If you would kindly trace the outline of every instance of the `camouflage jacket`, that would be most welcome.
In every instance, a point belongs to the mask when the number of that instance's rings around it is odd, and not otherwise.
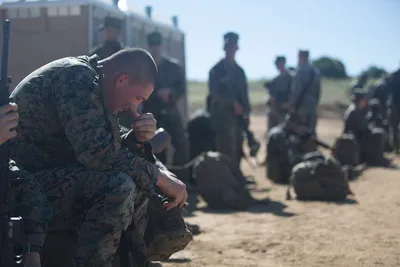
[[[293,80],[291,91],[290,103],[293,108],[299,100],[298,110],[301,114],[302,112],[309,113],[315,113],[317,106],[319,102],[321,90],[320,79],[320,75],[318,71],[310,64],[305,64],[300,66],[296,72],[295,76]],[[301,100],[299,99],[301,95],[303,90],[306,90],[303,95]],[[314,72],[314,76],[312,81],[309,80],[312,78],[312,72]]]
[[[369,132],[368,122],[367,121],[365,115],[366,115],[364,110],[357,108],[355,104],[351,104],[348,108],[345,113],[344,120],[344,132],[352,134],[359,140],[367,133]]]
[[[154,189],[158,169],[143,158],[134,154],[126,147],[121,145],[120,128],[116,116],[109,115],[103,105],[102,92],[100,85],[101,73],[97,63],[98,57],[81,56],[64,58],[51,62],[28,75],[15,89],[11,95],[19,107],[19,116],[20,122],[17,129],[18,135],[11,148],[12,157],[27,170],[31,172],[47,169],[77,166],[84,166],[91,170],[101,171],[116,170],[129,174],[140,190],[151,194]]]
[[[233,107],[233,102],[236,101],[243,107],[244,115],[248,116],[251,110],[248,94],[248,90],[247,79],[246,75],[243,69],[236,63],[230,64],[224,59],[222,59],[210,70],[208,83],[210,98],[211,96],[211,102],[216,102],[220,105],[225,105]]]
[[[278,75],[273,79],[265,84],[266,89],[267,88],[270,95],[275,101],[278,106],[281,104],[288,103],[290,94],[291,86],[293,78],[290,74],[289,72],[285,72]]]

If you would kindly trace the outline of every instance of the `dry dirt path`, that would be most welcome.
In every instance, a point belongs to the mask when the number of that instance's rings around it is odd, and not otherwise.
[[[369,169],[356,181],[350,183],[358,204],[333,204],[318,202],[305,203],[285,200],[286,187],[274,185],[265,179],[264,169],[251,170],[247,164],[243,163],[244,173],[256,175],[257,188],[253,194],[258,198],[270,197],[271,201],[269,205],[251,207],[248,211],[232,213],[211,213],[210,211],[198,210],[186,221],[199,225],[203,232],[195,237],[186,250],[175,254],[171,262],[163,263],[165,267],[172,266],[186,267],[193,266],[244,266],[287,267],[292,266],[311,267],[318,266],[331,267],[376,266],[389,267],[400,266],[400,170],[376,169]],[[318,132],[321,139],[330,143],[338,136],[343,127],[339,119],[320,119]],[[252,120],[252,127],[258,137],[262,137],[265,131],[265,117],[255,116]],[[265,151],[261,151],[260,157],[264,155]],[[400,159],[395,161],[400,165]]]

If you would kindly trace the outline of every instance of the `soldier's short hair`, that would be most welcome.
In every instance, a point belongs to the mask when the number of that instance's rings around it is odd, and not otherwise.
[[[114,63],[115,69],[118,73],[127,73],[129,77],[130,83],[138,84],[153,83],[157,77],[158,73],[157,65],[152,57],[146,50],[139,48],[126,48],[112,55],[107,59]]]
[[[277,64],[281,62],[286,63],[286,59],[285,56],[277,56],[275,60],[275,64]]]
[[[102,30],[105,28],[110,27],[120,30],[121,30],[122,26],[122,20],[118,18],[109,16],[106,16],[104,19],[103,23],[100,25],[99,29]]]
[[[309,51],[307,50],[299,50],[299,56],[306,58],[310,57],[309,56]]]
[[[224,34],[223,38],[224,40],[224,44],[229,44],[227,43],[233,44],[237,44],[239,39],[239,35],[237,33],[233,32],[228,32]]]

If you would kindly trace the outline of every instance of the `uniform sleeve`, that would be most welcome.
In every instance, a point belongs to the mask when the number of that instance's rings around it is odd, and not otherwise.
[[[209,72],[208,86],[209,90],[209,94],[212,95],[216,95],[218,90],[219,84],[218,78],[216,73],[215,68],[212,68]]]
[[[157,180],[158,169],[152,164],[140,157],[135,155],[126,148],[121,146],[121,143],[113,137],[110,123],[107,121],[101,98],[99,80],[95,73],[89,68],[85,66],[72,66],[65,69],[59,78],[57,86],[54,92],[60,121],[65,130],[65,134],[74,150],[78,161],[90,169],[99,171],[112,170],[120,171],[130,175],[138,188],[140,190],[147,194],[152,194]]]
[[[242,74],[243,84],[241,89],[240,99],[240,103],[241,103],[243,107],[244,115],[249,115],[251,111],[251,107],[249,99],[248,84],[247,78],[245,73],[242,69]]]
[[[182,68],[178,65],[176,65],[176,71],[177,79],[174,87],[175,99],[179,99],[184,95],[186,87],[185,75],[184,74],[183,68]]]
[[[317,75],[317,82],[316,87],[317,85],[316,91],[316,95],[317,103],[321,102],[320,101],[321,95],[321,77],[319,72]]]
[[[289,102],[292,108],[294,108],[297,103],[298,102],[303,89],[306,82],[307,76],[307,72],[305,68],[299,68],[294,77],[291,89],[291,93],[290,95]]]

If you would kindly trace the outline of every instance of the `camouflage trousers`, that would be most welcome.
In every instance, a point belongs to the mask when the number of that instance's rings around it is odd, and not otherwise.
[[[52,212],[51,206],[41,189],[39,183],[35,180],[34,176],[23,170],[19,169],[14,161],[10,161],[9,167],[10,169],[10,203],[12,203],[12,216],[21,216],[23,219],[25,240],[25,244],[31,245],[31,250],[35,252],[40,252],[42,246],[44,241],[47,225],[47,223],[51,220]]]
[[[243,153],[242,147],[244,138],[243,137],[243,129],[236,115],[231,114],[227,114],[223,112],[219,113],[215,112],[216,113],[212,113],[211,118],[212,123],[215,133],[216,151],[226,155],[230,157],[235,165],[240,168],[240,163]]]
[[[130,176],[124,173],[116,171],[94,171],[75,167],[42,171],[34,174],[41,185],[53,207],[54,214],[49,228],[53,231],[64,229],[76,229],[79,240],[74,255],[74,264],[78,267],[101,266],[110,267],[119,244],[122,231],[127,229],[132,221],[135,210],[134,203],[138,196],[135,185]],[[66,244],[58,244],[62,246]]]

